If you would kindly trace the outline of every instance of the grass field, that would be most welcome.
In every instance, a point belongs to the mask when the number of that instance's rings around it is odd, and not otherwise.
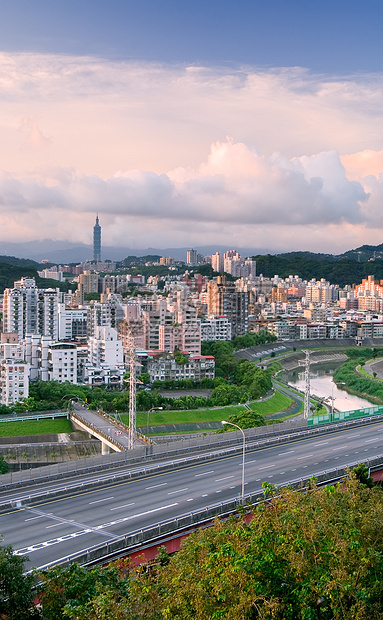
[[[61,419],[49,420],[50,419],[3,422],[0,423],[0,437],[13,436],[33,435],[48,434],[69,433],[73,430],[71,426],[70,421],[62,417]]]
[[[215,422],[224,420],[230,415],[237,412],[243,408],[241,405],[233,406],[208,409],[173,411],[154,411],[149,413],[149,425],[151,426],[171,424]],[[265,416],[287,409],[292,403],[291,399],[280,392],[276,392],[272,397],[260,402],[251,402],[250,406],[253,410],[258,412]],[[136,420],[137,427],[141,427],[145,428],[147,424],[147,412],[138,412]],[[121,416],[124,423],[128,425],[129,417],[126,413]]]

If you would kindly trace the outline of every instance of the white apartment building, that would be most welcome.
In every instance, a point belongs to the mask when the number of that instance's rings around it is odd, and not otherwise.
[[[74,340],[87,337],[87,318],[88,312],[86,308],[67,308],[64,303],[58,303],[58,338],[60,341],[65,340]]]
[[[59,293],[58,289],[37,289],[34,278],[23,278],[19,281],[15,282],[13,289],[5,289],[4,293],[3,308],[3,328],[5,332],[17,332],[19,341],[23,340],[26,334],[40,334],[49,336],[53,339],[58,339],[58,311]]]
[[[30,369],[30,380],[52,381],[53,380],[60,382],[68,381],[71,383],[77,383],[77,345],[73,343],[59,342],[52,341],[49,336],[43,336],[28,334],[24,341],[25,358],[29,365]]]
[[[214,379],[215,373],[215,360],[213,356],[190,356],[185,364],[178,364],[172,355],[150,359],[147,363],[147,371],[150,376],[150,381],[163,381],[167,379],[172,379],[176,381],[186,379],[190,379],[196,381],[200,381],[204,378]]]
[[[96,327],[103,326],[118,329],[118,325],[120,321],[124,320],[125,316],[124,309],[120,296],[116,295],[109,295],[107,301],[103,302],[104,303],[92,301],[87,310],[87,331],[88,337],[94,336],[96,332]]]
[[[223,315],[211,315],[201,321],[201,341],[222,341],[231,340],[231,324],[227,317]]]
[[[89,363],[96,368],[104,364],[111,368],[123,366],[123,349],[122,342],[118,337],[118,333],[116,329],[105,326],[96,326],[95,336],[88,339],[89,349]]]
[[[28,397],[29,393],[29,364],[26,363],[24,357],[24,346],[17,344],[12,344],[9,343],[0,345],[0,403],[7,406],[11,405]]]
[[[60,342],[56,343],[51,343],[48,348],[47,366],[48,372],[48,381],[57,381],[60,383],[67,381],[74,384],[77,384],[77,345],[73,343],[67,343]]]

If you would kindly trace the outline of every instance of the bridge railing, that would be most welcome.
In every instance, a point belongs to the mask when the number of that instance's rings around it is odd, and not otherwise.
[[[133,531],[112,541],[94,546],[84,551],[66,556],[56,561],[38,568],[44,569],[54,565],[67,566],[75,562],[87,566],[108,562],[149,546],[161,544],[164,538],[175,538],[189,533],[198,527],[202,527],[213,523],[215,517],[227,517],[238,513],[238,508],[244,504],[240,497],[210,506],[163,521],[151,526]],[[383,454],[371,459],[360,461],[338,468],[321,472],[315,476],[317,485],[335,484],[344,479],[347,474],[347,470],[356,466],[362,461],[370,470],[383,466]],[[262,492],[257,492],[246,495],[244,499],[248,510],[267,500]],[[295,479],[284,485],[297,490],[306,490],[312,477]]]
[[[101,437],[119,449],[119,450],[124,451],[125,447],[119,442],[109,435],[98,428],[93,424],[87,420],[77,412],[71,411],[70,414],[70,419],[81,422],[84,426],[88,428],[100,437]]]

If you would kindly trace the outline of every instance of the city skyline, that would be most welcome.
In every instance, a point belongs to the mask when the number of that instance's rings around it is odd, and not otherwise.
[[[383,139],[379,132],[383,106],[383,80],[379,26],[383,5],[373,0],[362,6],[359,2],[323,2],[317,7],[300,1],[263,3],[244,0],[240,7],[229,1],[204,3],[197,1],[182,7],[173,0],[124,3],[114,0],[106,6],[101,1],[56,5],[40,0],[32,4],[23,0],[0,7],[0,112],[0,243],[52,239],[91,243],[91,222],[98,211],[103,227],[103,244],[136,248],[217,245],[263,247],[271,251],[307,250],[337,253],[366,244],[382,242]]]

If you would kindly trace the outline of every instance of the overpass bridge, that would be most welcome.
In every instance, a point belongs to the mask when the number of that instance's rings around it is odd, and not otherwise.
[[[129,434],[127,428],[119,421],[97,411],[92,411],[85,407],[72,403],[69,413],[69,418],[74,426],[89,433],[92,436],[100,440],[102,444],[102,454],[108,454],[110,451],[121,452],[129,449]],[[136,432],[136,437],[137,443],[143,445],[152,443],[143,435]]]
[[[209,523],[216,513],[223,515],[235,511],[241,501],[242,443],[229,444],[229,438],[224,438],[224,445],[188,455],[162,456],[160,463],[155,455],[134,464],[121,464],[107,471],[91,472],[61,480],[47,480],[18,487],[11,484],[1,491],[2,513],[0,517],[0,528],[6,544],[11,544],[19,555],[30,556],[30,566],[39,567],[78,560],[85,564],[107,560],[150,545],[150,541],[179,541],[186,531]],[[323,482],[332,481],[344,475],[345,467],[365,461],[371,469],[379,469],[383,461],[383,416],[372,419],[357,420],[337,425],[307,429],[269,437],[247,436],[245,472],[245,495],[253,503],[262,493],[262,482],[266,481],[278,486],[298,484],[314,475]]]

